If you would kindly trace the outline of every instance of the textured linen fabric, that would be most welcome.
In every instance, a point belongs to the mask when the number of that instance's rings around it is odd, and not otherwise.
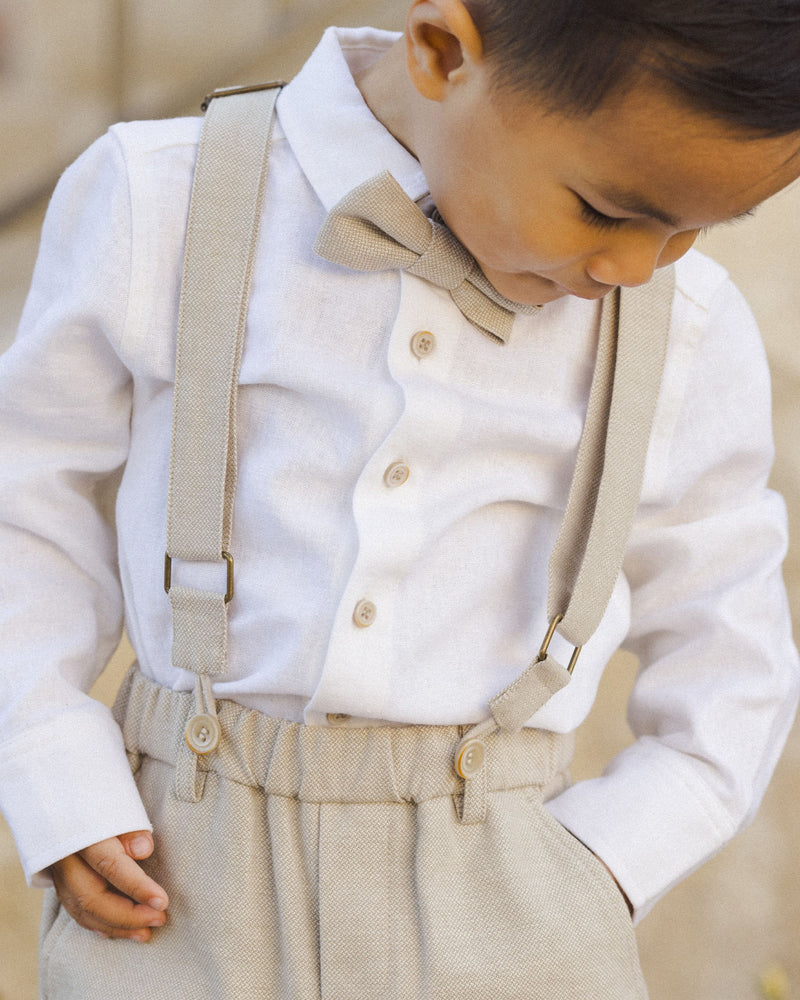
[[[315,243],[314,250],[324,258],[357,270],[385,270],[393,267],[407,271],[448,290],[462,313],[483,332],[506,343],[511,333],[515,314],[535,314],[539,307],[514,303],[497,292],[483,274],[474,258],[442,222],[429,217],[410,199],[390,173],[385,172],[357,187],[336,205],[326,220]]]
[[[182,374],[175,387],[169,508],[167,518],[167,550],[172,557],[196,561],[217,561],[230,547],[238,457],[236,430],[236,398],[247,319],[247,305],[257,249],[265,182],[278,88],[242,94],[223,103],[213,99],[207,111],[199,150],[218,150],[213,159],[198,155],[194,186],[206,194],[200,197],[192,196],[187,230],[176,357],[176,364]],[[177,415],[189,409],[194,416],[188,427]]]
[[[464,319],[445,290],[397,270],[360,274],[323,261],[311,250],[329,209],[356,186],[388,169],[415,202],[427,193],[419,165],[370,114],[351,78],[396,37],[367,30],[328,33],[302,73],[281,93],[241,372],[239,485],[233,528],[237,596],[229,608],[228,673],[214,684],[217,695],[273,716],[326,727],[328,713],[351,714],[354,724],[468,725],[486,717],[488,701],[528,665],[546,630],[547,564],[567,497],[595,359],[599,305],[569,297],[517,318],[507,345],[492,342]],[[54,196],[19,337],[0,364],[0,800],[30,879],[56,859],[110,835],[150,825],[130,773],[118,728],[105,708],[84,695],[116,644],[124,621],[144,674],[173,690],[191,691],[194,678],[170,664],[171,608],[162,586],[175,343],[183,243],[200,119],[117,125],[67,172]],[[582,653],[574,679],[529,721],[538,727],[567,734],[587,716],[608,657],[623,643],[643,661],[629,711],[636,740],[597,781],[579,783],[547,803],[552,814],[607,862],[642,915],[663,892],[722,846],[754,813],[792,722],[799,671],[779,568],[786,546],[785,508],[765,484],[772,457],[768,373],[753,318],[721,268],[692,251],[679,262],[670,343],[640,504],[623,569],[600,627]],[[176,562],[174,584],[225,590],[224,567],[190,568]],[[370,628],[355,628],[352,610],[365,597],[378,611]],[[411,470],[403,486],[387,485],[383,473],[400,460]],[[421,330],[432,332],[436,349],[419,358],[411,344]],[[114,532],[104,511],[123,469]],[[572,651],[556,639],[552,652],[563,663]]]
[[[478,1000],[640,1000],[646,997],[628,910],[604,867],[541,807],[543,798],[563,783],[573,739],[537,730],[487,740],[489,810],[484,823],[468,826],[458,823],[459,784],[451,765],[461,727],[325,728],[274,720],[225,701],[219,710],[224,736],[219,753],[201,762],[203,786],[199,802],[187,802],[173,792],[181,765],[180,733],[193,709],[192,696],[163,689],[132,672],[117,710],[129,746],[135,753],[136,780],[159,831],[156,858],[146,866],[171,897],[170,918],[146,946],[102,939],[74,923],[49,894],[42,929],[41,1000],[172,1000],[177,997],[199,1000],[314,1000],[329,997],[338,1000],[457,1000],[466,994]]]

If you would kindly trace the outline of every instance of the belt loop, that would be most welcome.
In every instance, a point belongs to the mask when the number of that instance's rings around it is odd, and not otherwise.
[[[180,743],[176,764],[175,779],[175,794],[179,800],[190,803],[199,803],[203,796],[207,772],[199,767],[198,756],[191,750],[183,738]]]
[[[493,734],[499,731],[493,718],[489,718],[469,728],[457,747],[454,759],[454,767],[458,776],[464,780],[464,787],[460,810],[456,806],[461,824],[474,824],[481,823],[486,819],[487,809],[487,798],[488,742]]]
[[[483,767],[475,776],[464,780],[464,788],[459,815],[460,823],[464,825],[478,824],[485,821],[487,813],[487,790],[486,771]]]

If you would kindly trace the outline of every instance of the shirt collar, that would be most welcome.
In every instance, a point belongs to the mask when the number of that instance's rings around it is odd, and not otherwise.
[[[374,116],[364,101],[352,76],[373,62],[399,38],[401,34],[368,28],[354,29],[329,28],[299,74],[282,90],[277,107],[280,124],[302,170],[327,212],[356,186],[388,169],[410,197],[416,201],[427,193],[427,183],[419,163]]]

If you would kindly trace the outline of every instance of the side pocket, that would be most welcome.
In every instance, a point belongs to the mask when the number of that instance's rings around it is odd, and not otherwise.
[[[429,1000],[468,996],[473,1000],[637,1000],[646,1000],[647,994],[640,967],[634,932],[625,902],[604,866],[545,811],[537,798],[522,788],[490,793],[486,820],[477,824],[459,824],[450,802],[428,801],[417,809],[413,912],[419,921],[419,951],[423,986],[416,994]]]
[[[647,993],[640,965],[634,929],[626,901],[606,867],[586,846],[555,820],[542,804],[533,797],[529,797],[528,806],[545,846],[551,868],[549,876],[559,897],[559,911],[554,918],[562,922],[562,932],[594,982],[593,991],[585,994],[596,1000],[646,1000]]]
[[[552,817],[544,805],[535,801],[531,803],[533,809],[540,813],[540,820],[555,842],[563,843],[563,848],[568,857],[574,856],[575,866],[585,872],[586,878],[590,880],[600,895],[606,897],[612,911],[618,911],[626,917],[627,923],[632,924],[630,912],[624,896],[616,884],[612,875],[599,858],[581,841]]]

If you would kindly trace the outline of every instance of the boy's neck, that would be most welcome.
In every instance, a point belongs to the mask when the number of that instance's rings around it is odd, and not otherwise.
[[[355,77],[355,81],[366,103],[379,122],[415,157],[417,129],[428,127],[428,102],[418,92],[409,78],[406,65],[406,41],[402,37],[379,59]]]

